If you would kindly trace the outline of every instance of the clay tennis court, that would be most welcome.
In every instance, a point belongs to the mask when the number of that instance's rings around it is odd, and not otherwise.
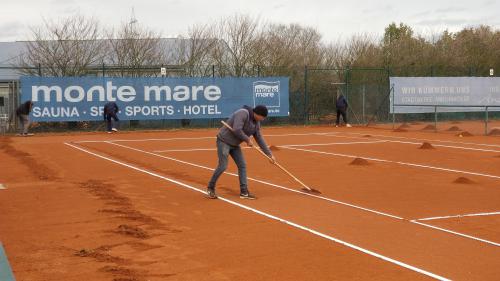
[[[216,166],[215,129],[157,131],[153,132],[83,133],[1,138],[1,182],[5,188],[0,191],[0,238],[16,280],[91,280],[95,281],[216,280],[497,280],[500,272],[500,140],[498,136],[459,136],[454,130],[437,133],[422,130],[425,124],[410,124],[408,128],[396,132],[388,128],[335,128],[330,126],[308,127],[264,127],[263,133],[279,163],[309,186],[321,191],[319,195],[302,192],[299,184],[252,149],[244,149],[248,167],[249,187],[259,200],[240,200],[236,167],[232,161],[217,185],[218,200],[208,200],[204,194],[207,182]],[[456,125],[467,129],[468,123]]]

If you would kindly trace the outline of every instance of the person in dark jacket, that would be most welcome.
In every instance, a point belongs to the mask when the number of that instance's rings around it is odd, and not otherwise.
[[[104,119],[106,122],[107,128],[107,132],[110,133],[118,131],[116,127],[117,123],[120,120],[117,116],[118,111],[119,113],[119,109],[116,103],[111,101],[112,102],[107,102],[104,107]]]
[[[337,114],[336,123],[336,127],[338,127],[340,122],[340,116],[342,116],[342,118],[347,127],[351,127],[347,120],[347,111],[348,105],[347,101],[343,95],[344,94],[340,94],[337,98],[336,103],[336,110]]]
[[[230,117],[227,122],[233,130],[223,127],[218,131],[216,145],[217,145],[218,165],[213,174],[208,184],[207,193],[208,197],[212,199],[218,198],[215,192],[216,181],[226,169],[228,164],[228,157],[230,154],[238,168],[239,181],[240,187],[240,198],[245,199],[256,199],[255,196],[249,193],[247,182],[246,163],[240,145],[243,141],[250,147],[254,145],[250,137],[253,136],[259,146],[262,150],[270,159],[273,164],[276,161],[260,132],[260,122],[267,117],[268,113],[266,106],[262,105],[258,105],[254,108],[246,106],[234,112]]]
[[[19,106],[16,111],[16,115],[18,118],[20,124],[19,129],[19,135],[25,136],[34,135],[28,133],[28,129],[30,124],[29,115],[32,110],[33,106],[33,103],[30,99]]]

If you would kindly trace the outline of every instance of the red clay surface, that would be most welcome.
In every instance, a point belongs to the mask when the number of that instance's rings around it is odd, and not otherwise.
[[[394,132],[390,129],[357,127],[353,128],[311,127],[264,128],[263,132],[279,163],[309,186],[323,192],[319,197],[297,192],[300,185],[252,149],[245,149],[250,189],[259,199],[254,201],[240,200],[235,165],[231,161],[227,172],[220,179],[216,190],[221,200],[209,200],[202,194],[216,164],[215,139],[216,130],[182,130],[155,132],[122,132],[110,135],[101,133],[52,135],[45,134],[27,138],[3,136],[0,140],[0,182],[7,188],[0,191],[0,237],[17,280],[90,280],[94,281],[199,280],[424,280],[442,277],[457,280],[497,280],[500,273],[500,215],[494,215],[426,220],[417,220],[431,217],[500,212],[500,139],[496,136],[457,137],[455,131],[436,133],[411,128],[424,125],[408,125],[407,132]],[[435,149],[419,149],[425,141]],[[471,124],[452,124],[462,128]],[[417,222],[441,228],[434,229]],[[288,221],[284,223],[268,216]]]

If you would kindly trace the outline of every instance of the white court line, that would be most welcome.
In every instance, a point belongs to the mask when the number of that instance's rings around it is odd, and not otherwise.
[[[152,151],[157,153],[168,152],[185,152],[204,151],[215,151],[218,149],[214,148],[203,148],[199,149],[178,149],[162,150],[158,150]],[[241,147],[241,149],[251,149],[251,147]],[[106,143],[115,144],[111,141],[106,141]]]
[[[215,148],[203,148],[201,149],[180,149],[162,150],[156,150],[152,152],[156,152],[159,153],[164,152],[186,152],[203,151],[214,151],[217,149]]]
[[[383,135],[367,133],[346,133],[344,134],[355,135],[369,135],[379,137],[383,137],[401,139],[405,139],[423,141],[437,142],[446,143],[458,144],[473,145],[482,146],[495,147],[499,147],[500,149],[500,145],[491,144],[475,143],[465,142],[449,141],[434,139],[426,139],[414,138],[398,136]]]
[[[407,139],[412,140],[434,142],[447,143],[467,145],[471,145],[493,147],[500,147],[500,145],[489,144],[475,143],[466,142],[446,141],[434,139],[424,139],[395,136],[383,135],[367,133],[357,133],[335,132],[327,132],[323,133],[317,132],[307,133],[283,134],[265,134],[264,137],[278,137],[301,136],[306,136],[310,135],[325,136],[329,137],[331,136],[335,137],[367,139],[363,137],[344,136],[339,134],[358,135],[366,135],[396,139]],[[178,138],[161,138],[139,139],[125,139],[111,140],[117,142],[136,142],[159,141],[186,140],[213,139],[216,137],[182,137]],[[500,152],[500,151],[496,150],[484,150],[472,148],[449,146],[434,144],[432,145],[439,146],[461,149],[482,151],[489,152]],[[89,140],[85,141],[76,141],[73,143],[99,143],[109,141],[107,140]],[[398,142],[393,140],[385,140],[387,141]]]
[[[325,143],[307,144],[286,145],[282,145],[282,146],[291,147],[295,147],[314,146],[320,146],[337,145],[341,145],[360,144],[370,144],[388,142],[385,140],[375,140],[377,141],[373,141],[355,142],[343,142]]]
[[[175,138],[160,138],[138,139],[114,139],[110,141],[115,142],[137,142],[158,141],[162,141],[185,140],[189,140],[210,139],[214,139],[217,137],[179,137]],[[298,136],[302,136],[319,135],[319,136],[328,134],[330,133],[298,133],[294,134],[290,134],[270,135],[264,135],[267,137],[279,137]],[[97,143],[106,142],[111,140],[87,140],[85,141],[75,141],[72,143]]]
[[[449,233],[463,237],[475,240],[489,244],[499,247],[500,245],[499,243],[493,242],[488,240],[482,239],[465,234],[457,232],[442,228],[427,224],[414,220],[411,221],[411,223],[413,223],[424,226],[434,229]]]
[[[459,146],[444,145],[432,143],[433,146],[440,147],[453,148],[457,149],[470,150],[486,152],[500,152],[500,150],[486,149],[475,148]],[[420,145],[423,143],[421,142],[400,141],[393,140],[381,139],[380,140],[382,141],[395,143],[410,144]],[[347,138],[354,138],[365,139],[367,138],[358,137],[344,136],[333,134],[331,135],[327,135],[332,137]],[[433,141],[428,140],[431,142]]]
[[[393,218],[401,220],[405,220],[403,218],[393,215],[370,209],[340,201],[325,197],[293,189],[261,180],[250,177],[246,177],[250,180],[275,187],[300,194],[313,197],[327,201],[347,206],[376,214]],[[216,170],[215,169],[200,165],[181,160],[171,157],[166,156],[143,150],[119,144],[109,141],[105,143],[117,146],[143,153],[166,159],[177,162],[196,167],[212,171]],[[238,178],[238,174],[228,172],[224,173]]]
[[[451,280],[444,277],[430,272],[405,263],[388,257],[366,249],[347,242],[301,225],[293,222],[247,206],[222,197],[218,197],[220,200],[230,204],[247,210],[271,219],[291,226],[301,230],[306,231],[318,236],[353,249],[388,262],[389,262],[408,269],[439,280]],[[195,187],[173,179],[168,178],[144,169],[136,167],[132,165],[98,154],[74,145],[67,143],[63,143],[69,146],[92,155],[112,162],[135,170],[170,182],[200,193],[205,193],[205,192]]]
[[[481,213],[469,214],[457,215],[443,216],[431,217],[418,219],[412,220],[415,221],[422,221],[433,220],[442,219],[455,218],[466,217],[485,216],[496,215],[500,215],[500,212],[489,212],[485,213]]]
[[[177,138],[160,138],[140,139],[114,139],[111,141],[116,142],[138,142],[157,141],[166,141],[183,140],[210,139],[214,139],[217,137],[179,137]],[[111,140],[87,140],[85,141],[76,141],[72,143],[98,143],[110,141]]]
[[[246,177],[250,180],[264,184],[283,189],[289,191],[313,197],[327,201],[339,204],[369,212],[384,216],[390,217],[399,220],[404,220],[406,219],[397,216],[381,212],[347,203],[339,201],[325,197],[304,192],[271,183],[249,177]],[[150,152],[135,148],[113,143],[109,141],[106,143],[121,147],[132,150],[166,159],[197,167],[212,171],[215,169],[188,162],[174,158],[165,156]],[[494,242],[474,237],[456,232],[450,231],[446,231],[446,232],[467,238],[470,238],[474,240],[484,242],[490,244],[494,244]],[[233,173],[226,172],[224,173],[233,176],[238,177],[238,175]],[[409,222],[415,223],[413,220]],[[439,229],[444,230],[445,229]]]
[[[466,147],[456,146],[444,145],[436,144],[432,143],[433,146],[440,147],[452,148],[456,149],[469,150],[487,152],[500,152],[500,150],[485,149],[475,148]],[[423,143],[407,142],[403,141],[387,140],[389,142],[395,143],[412,144],[420,145]]]
[[[293,147],[312,146],[321,146],[336,145],[340,145],[361,144],[369,144],[386,142],[388,141],[383,140],[380,140],[376,141],[356,142],[344,142],[326,143],[310,144],[290,145],[284,145],[287,146]],[[200,149],[180,149],[162,150],[158,150],[152,151],[157,153],[166,152],[182,152],[203,151],[214,151],[217,149],[215,148],[204,148]],[[242,149],[249,149],[252,147],[242,147]],[[110,141],[105,141],[108,142]]]
[[[384,140],[383,140],[380,140],[376,141],[369,141],[347,142],[336,142],[322,143],[300,144],[288,144],[284,146],[288,146],[295,147],[302,146],[319,146],[334,145],[338,145],[359,144],[369,144],[374,143],[389,142]],[[153,152],[181,152],[202,151],[207,151],[218,150],[215,148],[194,148],[190,149],[175,149],[157,150],[153,150]],[[112,141],[106,141],[104,142],[110,143],[114,142]],[[245,149],[248,148],[252,148],[250,147],[241,147]]]
[[[424,165],[411,163],[398,161],[394,161],[382,159],[352,155],[319,151],[315,150],[297,148],[286,146],[279,146],[277,147],[288,149],[302,151],[315,153],[342,157],[353,158],[362,158],[368,160],[376,161],[378,162],[393,163],[408,166],[423,168],[431,169],[450,172],[466,174],[491,178],[500,179],[500,176],[474,172],[458,170],[433,166]]]

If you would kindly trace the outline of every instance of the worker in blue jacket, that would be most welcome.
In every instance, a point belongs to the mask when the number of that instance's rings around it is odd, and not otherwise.
[[[116,103],[112,101],[105,103],[103,114],[104,120],[105,122],[106,120],[107,130],[108,133],[117,132],[117,126],[119,119],[117,115],[119,111],[119,109]]]

